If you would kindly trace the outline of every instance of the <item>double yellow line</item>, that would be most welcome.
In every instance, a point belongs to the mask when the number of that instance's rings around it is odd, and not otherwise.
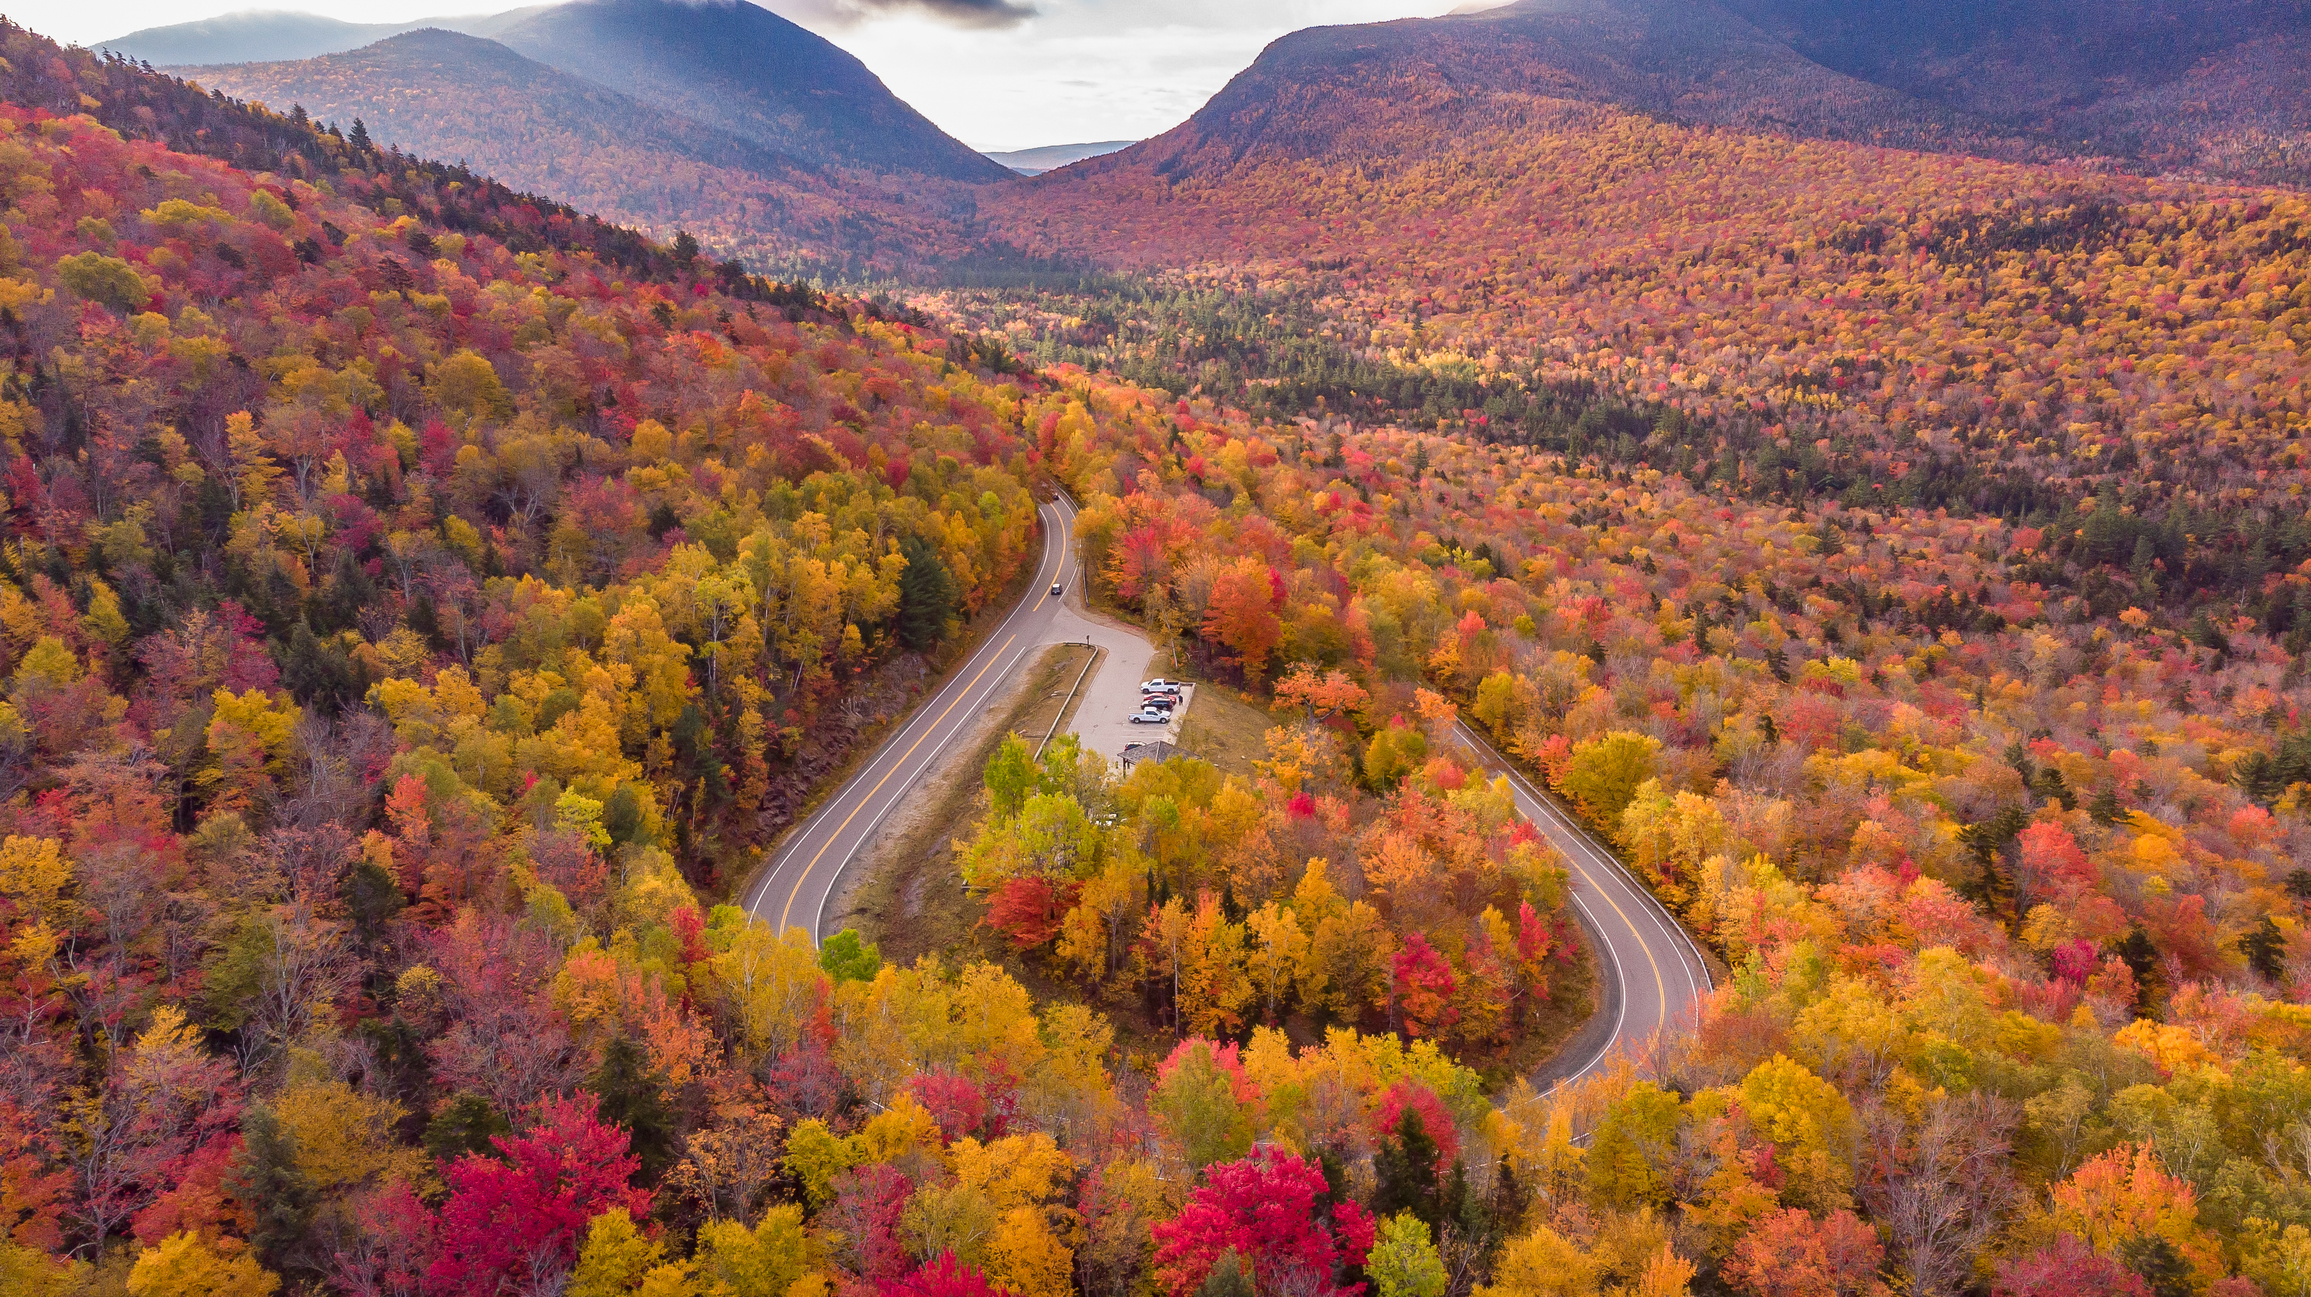
[[[937,732],[956,707],[975,690],[981,680],[994,665],[1003,660],[1018,636],[1015,631],[989,657],[987,661],[931,724],[858,802],[829,835],[798,877],[783,908],[777,931],[782,934],[790,924],[792,910],[802,887],[813,874],[828,850],[839,840],[860,811],[870,804],[890,778],[906,767],[916,751]],[[1027,611],[1031,614],[1039,610],[1050,597],[1048,585],[1038,572],[1037,582],[1044,590]],[[1059,537],[1058,576],[1064,580],[1067,560],[1064,537]],[[1069,515],[1062,513],[1061,523],[1069,522]],[[815,943],[819,935],[814,931],[812,937]]]
[[[860,800],[829,836],[798,878],[783,908],[778,931],[783,933],[789,925],[792,909],[801,889],[833,844],[840,839],[856,815],[870,803],[893,775],[905,768],[916,750],[937,732],[948,716],[972,691],[989,670],[1001,659],[1018,636],[1014,634],[1007,638],[975,676],[957,695],[926,730]]]

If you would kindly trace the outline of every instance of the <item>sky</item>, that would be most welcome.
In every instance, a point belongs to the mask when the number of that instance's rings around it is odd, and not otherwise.
[[[1467,5],[1458,0],[767,0],[767,6],[859,56],[903,99],[973,148],[998,150],[1151,136],[1181,122],[1277,37],[1302,27],[1434,15]],[[403,22],[435,15],[492,12],[519,7],[519,0],[47,0],[17,0],[4,6],[8,18],[68,43],[93,44],[149,26],[186,22],[249,8],[297,9],[355,22]]]

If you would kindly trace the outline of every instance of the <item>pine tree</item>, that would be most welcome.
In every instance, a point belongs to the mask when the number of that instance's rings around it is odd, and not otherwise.
[[[955,581],[933,546],[911,533],[901,538],[901,550],[907,564],[900,577],[900,605],[896,620],[899,638],[907,648],[920,652],[936,645],[945,635],[947,622],[953,613],[958,592]]]
[[[493,1154],[495,1137],[511,1135],[511,1124],[484,1098],[474,1093],[460,1093],[439,1109],[427,1126],[422,1139],[425,1148],[436,1158],[446,1161],[465,1154]]]
[[[243,1144],[234,1166],[234,1194],[253,1214],[248,1240],[256,1255],[272,1270],[284,1269],[311,1226],[316,1205],[314,1187],[296,1164],[296,1139],[283,1130],[270,1108],[256,1107],[242,1118]]]
[[[623,1034],[611,1040],[600,1063],[584,1086],[599,1098],[599,1119],[623,1127],[628,1133],[631,1151],[641,1159],[641,1172],[645,1180],[654,1182],[660,1171],[671,1162],[676,1134],[674,1119],[663,1103],[657,1078],[651,1074],[647,1055],[638,1043]]]
[[[1231,1249],[1226,1251],[1216,1260],[1199,1289],[1197,1297],[1254,1297],[1255,1289],[1251,1278],[1238,1253]]]
[[[1435,1230],[1442,1224],[1443,1214],[1438,1188],[1439,1149],[1417,1108],[1405,1107],[1390,1138],[1383,1140],[1373,1159],[1377,1182],[1372,1201],[1373,1215],[1383,1219],[1408,1210]]]
[[[356,116],[348,141],[349,145],[358,153],[366,153],[372,151],[374,147],[362,119]]]

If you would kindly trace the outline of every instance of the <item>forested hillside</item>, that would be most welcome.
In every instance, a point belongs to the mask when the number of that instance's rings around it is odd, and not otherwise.
[[[1167,269],[1182,291],[942,299],[1151,381],[1024,365],[1000,337],[760,277],[485,179],[0,27],[0,350],[0,1288],[12,1294],[634,1294],[679,1297],[1444,1297],[2291,1294],[2311,1290],[2311,528],[2304,522],[2308,239],[2299,198],[1687,127],[1418,72],[1301,95],[1290,133],[1206,121],[1043,183],[993,219],[1036,250]],[[727,901],[768,842],[1032,561],[1041,478],[1069,487],[1091,594],[1275,717],[1249,775],[1004,744],[951,848],[1008,962],[887,964],[853,934],[778,933]],[[1580,941],[1559,861],[1449,740],[1464,720],[1557,790],[1724,964],[1694,1024],[1542,1095],[1508,1066]]]
[[[1298,347],[1312,336],[1375,371],[1422,369],[1485,397],[1435,425],[1699,473],[1769,497],[1961,506],[2015,517],[2070,506],[2110,485],[2149,513],[2184,504],[2229,515],[2219,528],[2242,555],[2294,516],[2310,421],[2311,212],[2295,194],[2202,189],[1977,160],[1681,128],[1565,101],[1462,92],[1439,80],[1419,94],[1348,86],[1307,107],[1331,143],[1284,147],[1210,120],[996,197],[996,223],[1034,250],[1092,252],[1122,266],[1201,266],[1306,303]],[[1195,330],[1196,347],[1218,346],[1219,330]]]
[[[745,1],[574,0],[482,21],[447,20],[476,36],[438,29],[407,32],[344,52],[291,61],[226,63],[168,69],[212,90],[349,129],[357,120],[374,141],[427,157],[452,158],[503,181],[667,237],[686,230],[720,256],[740,258],[759,271],[849,277],[929,267],[977,255],[969,220],[972,185],[1011,178],[1012,173],[949,137],[895,96],[858,60],[803,28]]]
[[[299,61],[177,69],[197,85],[348,128],[358,121],[368,139],[432,156],[454,157],[478,171],[525,190],[549,194],[605,218],[666,232],[685,229],[717,252],[765,268],[817,267],[827,262],[936,246],[949,228],[910,214],[872,182],[821,171],[768,144],[655,107],[580,77],[528,59],[493,41],[432,29],[392,37],[352,52]]]

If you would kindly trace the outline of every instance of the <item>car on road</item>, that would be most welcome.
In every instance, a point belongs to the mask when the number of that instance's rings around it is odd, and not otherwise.
[[[1164,712],[1151,708],[1145,708],[1129,717],[1130,722],[1134,724],[1168,724],[1168,715]]]
[[[1053,596],[1057,596],[1061,594],[1063,589],[1063,583],[1053,583],[1050,587],[1049,594]]]

